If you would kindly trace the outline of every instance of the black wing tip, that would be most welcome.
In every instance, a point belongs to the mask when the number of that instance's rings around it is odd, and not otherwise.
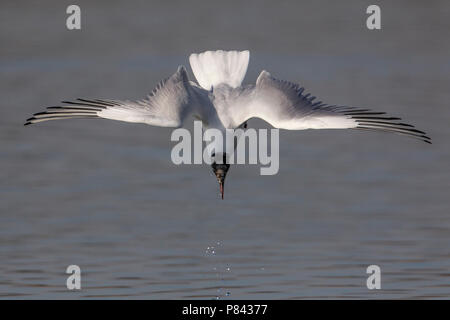
[[[431,137],[427,136],[424,132],[424,135],[422,135],[422,139],[423,137],[424,139],[423,141],[428,143],[431,144],[432,144],[432,141]]]
[[[406,136],[412,138],[425,142],[429,144],[433,144],[430,137],[425,135],[427,133],[419,134],[415,133],[415,131],[420,131],[418,130],[413,131],[409,129],[404,131],[397,131],[393,128],[391,128],[395,130],[389,130],[389,128],[383,127],[373,127],[357,126],[356,129],[360,129],[373,131],[384,132],[388,132]],[[405,132],[405,131],[409,131],[410,132]]]
[[[110,106],[119,105],[118,103],[113,101],[101,99],[93,99],[77,98],[76,100],[81,102],[84,103],[90,104],[94,104],[98,106],[103,106],[101,107],[105,108]]]
[[[35,123],[33,121],[37,119],[33,116],[34,117],[31,117],[27,119],[26,120],[24,124],[24,126],[27,126],[33,124]]]
[[[408,136],[425,142],[432,145],[431,138],[427,136],[425,132],[420,130],[416,129],[414,125],[409,124],[399,121],[403,119],[399,117],[393,117],[386,115],[386,112],[379,112],[368,109],[344,109],[339,112],[354,120],[357,124],[356,128],[374,131],[385,131]]]
[[[45,120],[49,120],[55,115],[60,116],[60,119],[64,119],[64,113],[68,118],[70,115],[69,108],[71,112],[86,113],[79,116],[88,118],[95,117],[99,118],[95,113],[112,106],[120,105],[120,103],[113,101],[98,99],[89,99],[77,98],[76,101],[63,100],[61,103],[71,105],[69,106],[59,106],[61,105],[47,107],[46,109],[47,111],[40,112],[33,114],[33,117],[27,119],[23,126],[27,126],[35,123],[34,120],[38,120],[37,116],[41,116],[48,115],[48,117],[39,117],[39,120],[45,121],[44,118],[48,118]],[[64,109],[68,109],[67,112],[62,112]],[[55,110],[62,110],[59,112],[55,112]]]
[[[432,144],[431,138],[430,138],[426,136],[421,137],[424,138],[421,140],[429,144]]]
[[[426,143],[431,144],[432,144],[431,138],[430,138],[426,136],[422,136],[421,138],[423,139],[418,139]]]
[[[48,114],[48,112],[46,111],[42,111],[44,112],[39,112],[32,115],[35,116],[36,116]]]
[[[384,121],[382,120],[389,121],[394,121],[402,120],[401,118],[397,117],[376,117],[368,115],[366,116],[367,115],[358,116],[350,115],[351,117],[351,119],[360,120],[377,120]]]
[[[33,115],[33,117],[31,117],[27,119],[26,120],[24,124],[24,126],[27,126],[35,123],[32,121],[36,119]]]
[[[96,99],[92,99],[90,100],[81,98],[77,98],[76,101],[72,101],[66,100],[61,101],[62,104],[68,104],[70,105],[90,107],[105,109],[108,107],[114,106],[115,104],[102,100]]]

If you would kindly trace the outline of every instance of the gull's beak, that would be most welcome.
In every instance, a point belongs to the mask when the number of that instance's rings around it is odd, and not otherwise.
[[[220,190],[222,201],[224,198],[224,182],[219,182],[220,186]]]
[[[224,184],[225,178],[229,168],[229,164],[215,164],[215,162],[212,166],[213,170],[219,184],[220,190],[221,198],[224,199]]]
[[[224,199],[224,183],[226,175],[226,171],[221,168],[218,168],[215,172],[216,177],[219,184],[221,196],[222,199]]]

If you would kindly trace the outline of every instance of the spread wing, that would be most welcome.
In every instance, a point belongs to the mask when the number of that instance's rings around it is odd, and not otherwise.
[[[57,120],[75,118],[102,118],[121,121],[137,123],[143,123],[156,126],[169,127],[176,127],[180,126],[185,118],[192,110],[191,96],[189,88],[190,86],[186,71],[184,67],[180,66],[175,74],[159,83],[155,89],[148,95],[146,99],[135,101],[127,101],[96,99],[78,99],[75,101],[64,101],[62,106],[49,107],[43,112],[36,113],[26,121],[25,125],[52,120]]]
[[[400,122],[400,118],[387,116],[384,112],[376,112],[366,109],[325,104],[320,101],[316,102],[315,97],[305,93],[303,88],[296,84],[287,81],[276,79],[264,70],[258,78],[255,86],[242,89],[241,93],[236,96],[232,104],[230,112],[234,122],[238,124],[254,117],[260,118],[277,128],[292,130],[315,129],[342,129],[351,128],[369,130],[386,131],[406,135],[431,143],[431,139],[422,131],[415,129],[412,125]]]

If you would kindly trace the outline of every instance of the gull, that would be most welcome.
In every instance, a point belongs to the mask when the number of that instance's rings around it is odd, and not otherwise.
[[[363,108],[326,104],[319,101],[298,84],[276,78],[266,71],[262,71],[254,84],[242,85],[247,69],[250,55],[248,50],[242,51],[228,51],[218,50],[189,55],[189,60],[193,73],[198,83],[189,80],[185,67],[181,65],[172,76],[160,82],[152,92],[144,99],[135,101],[104,99],[77,99],[73,101],[62,101],[62,105],[49,107],[43,112],[36,113],[26,121],[25,126],[45,121],[78,118],[100,118],[165,127],[181,127],[192,117],[201,121],[204,127],[220,129],[222,133],[227,129],[247,128],[247,121],[252,118],[260,118],[276,128],[291,130],[318,129],[351,129],[385,131],[405,135],[431,144],[431,139],[423,132],[406,123],[400,122],[401,118],[388,116],[385,112],[378,112]],[[226,149],[224,153],[210,153],[212,169],[218,181],[222,200],[224,193],[224,182],[230,167],[228,157],[231,151]]]

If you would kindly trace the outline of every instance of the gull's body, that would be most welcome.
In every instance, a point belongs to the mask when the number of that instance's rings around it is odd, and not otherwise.
[[[244,127],[250,118],[261,118],[276,128],[292,130],[315,129],[359,129],[388,131],[406,135],[430,143],[431,139],[411,125],[399,122],[400,118],[389,117],[383,112],[373,112],[367,109],[324,104],[320,101],[314,101],[315,97],[305,93],[303,88],[296,84],[274,78],[266,71],[261,72],[254,85],[241,86],[249,63],[249,51],[208,51],[200,54],[192,54],[189,59],[194,74],[199,84],[189,80],[185,68],[181,65],[175,74],[159,83],[146,99],[135,101],[104,100],[94,99],[77,99],[77,101],[63,101],[63,106],[51,107],[27,120],[26,125],[43,121],[73,118],[101,118],[166,127],[181,127],[191,116],[202,121],[205,127],[223,130]],[[224,180],[230,165],[215,165],[217,155],[210,154],[214,161],[213,167],[222,189]]]

